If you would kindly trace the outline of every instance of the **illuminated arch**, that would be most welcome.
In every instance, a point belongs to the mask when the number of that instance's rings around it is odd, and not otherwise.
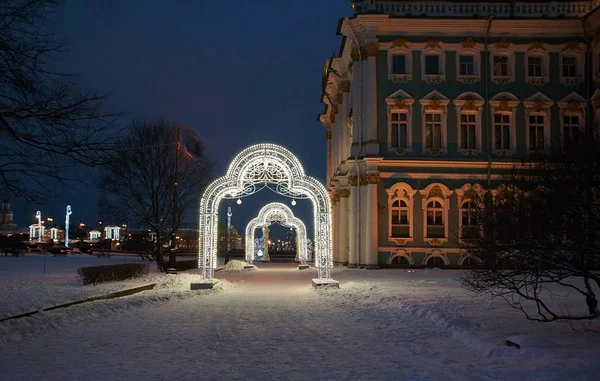
[[[288,150],[276,144],[263,143],[246,148],[233,159],[225,175],[211,183],[205,191],[200,202],[199,219],[199,250],[198,259],[204,281],[212,281],[217,261],[218,215],[218,206],[223,199],[245,197],[255,193],[266,187],[281,195],[294,198],[305,198],[311,200],[314,210],[315,240],[314,238],[315,262],[319,279],[329,279],[333,263],[332,254],[331,200],[324,186],[315,179],[306,175],[300,161]]]
[[[305,225],[301,220],[295,217],[291,209],[285,204],[275,202],[266,205],[260,210],[258,216],[249,222],[246,228],[246,262],[251,264],[254,259],[255,245],[255,232],[256,228],[270,225],[277,222],[283,226],[297,228],[296,238],[298,243],[297,252],[298,259],[304,263],[309,260],[309,255],[307,247],[307,234]]]

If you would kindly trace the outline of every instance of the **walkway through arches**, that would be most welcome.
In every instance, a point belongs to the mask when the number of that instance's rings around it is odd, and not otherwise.
[[[212,282],[217,261],[218,219],[218,206],[223,199],[247,197],[267,187],[278,194],[295,199],[310,199],[314,210],[314,234],[315,266],[318,271],[318,280],[330,279],[331,269],[333,265],[332,250],[331,201],[325,187],[315,179],[306,175],[300,161],[288,150],[276,144],[263,143],[251,146],[237,155],[231,163],[225,175],[211,183],[205,191],[200,202],[199,219],[199,252],[198,256],[199,266],[202,270],[202,278],[204,282]]]
[[[308,249],[306,228],[303,222],[299,219],[295,217],[292,211],[287,205],[278,202],[274,202],[266,205],[260,210],[258,216],[249,222],[246,229],[246,242],[245,246],[246,254],[246,262],[252,264],[254,259],[255,247],[255,231],[257,227],[269,226],[273,223],[278,223],[286,227],[296,228],[297,252],[297,258],[304,264],[309,260],[310,256]]]

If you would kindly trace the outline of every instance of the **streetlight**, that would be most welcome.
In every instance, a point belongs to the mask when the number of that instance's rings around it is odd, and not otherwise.
[[[38,243],[41,243],[42,227],[42,223],[41,219],[42,219],[41,215],[41,211],[37,211],[36,213],[36,217],[38,221]]]

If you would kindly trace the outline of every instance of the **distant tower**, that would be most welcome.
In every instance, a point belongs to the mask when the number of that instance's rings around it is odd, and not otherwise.
[[[12,231],[16,229],[16,224],[13,223],[13,214],[10,203],[8,197],[3,201],[0,211],[0,231]]]

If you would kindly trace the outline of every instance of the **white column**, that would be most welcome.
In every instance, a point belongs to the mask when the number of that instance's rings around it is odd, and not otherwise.
[[[352,157],[358,155],[359,146],[358,145],[361,139],[361,133],[359,132],[362,127],[361,124],[361,115],[363,108],[362,98],[361,93],[363,82],[360,76],[362,63],[359,59],[358,54],[354,48],[352,52],[353,66],[352,74],[353,78],[351,85],[353,121],[353,128],[351,152]]]
[[[338,258],[338,228],[339,223],[338,214],[339,209],[334,196],[333,194],[331,198],[332,200],[332,249],[333,261],[336,265]]]
[[[376,63],[378,51],[378,42],[365,45],[364,53],[366,57],[362,64],[363,88],[363,97],[362,106],[365,111],[363,121],[363,142],[366,146],[366,153],[370,155],[376,155],[380,152],[377,137],[377,93],[376,70]]]
[[[350,95],[346,90],[343,94],[343,104],[341,108],[342,120],[341,122],[342,134],[341,152],[342,160],[347,160],[350,155],[350,149],[351,143],[350,138],[351,138],[348,127],[348,117],[349,107]],[[350,85],[348,81],[344,81],[342,86],[342,90],[349,89]]]
[[[349,215],[348,204],[350,193],[349,189],[342,189],[340,192],[340,198],[339,207],[340,211],[339,216],[339,221],[340,231],[339,229],[340,238],[339,236],[340,247],[338,256],[340,265],[348,265],[349,235]]]
[[[368,185],[365,186],[367,197],[365,214],[366,218],[365,229],[364,228],[365,236],[364,238],[365,242],[366,269],[379,269],[378,260],[378,189],[379,177],[375,176],[368,176],[367,181]]]
[[[369,197],[367,183],[367,179],[364,175],[360,180],[360,207],[359,212],[360,236],[359,240],[360,244],[359,253],[359,263],[360,267],[365,267],[367,263],[367,255],[369,248],[370,219],[369,210]]]
[[[348,267],[353,268],[357,267],[358,263],[358,238],[357,233],[358,219],[357,202],[359,201],[358,188],[358,184],[356,184],[356,180],[354,177],[354,181],[350,182],[351,187],[349,201],[349,222],[347,232],[348,230],[349,238]]]

